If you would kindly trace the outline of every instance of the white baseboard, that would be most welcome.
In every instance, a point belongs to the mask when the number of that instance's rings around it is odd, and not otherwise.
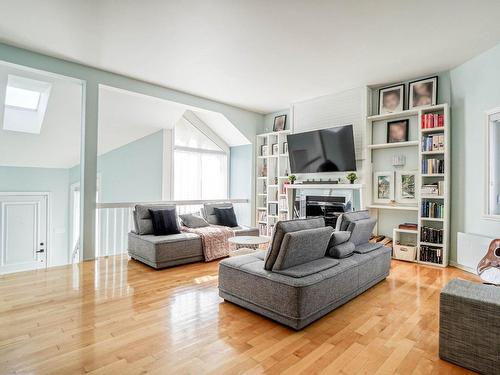
[[[450,261],[449,264],[451,266],[462,270],[473,274],[477,275],[477,274],[476,270],[466,266],[459,264],[455,261]]]

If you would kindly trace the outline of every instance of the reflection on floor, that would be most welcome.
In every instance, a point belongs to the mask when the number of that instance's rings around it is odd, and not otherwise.
[[[383,374],[436,373],[469,373],[464,370],[438,359],[438,307],[440,290],[447,281],[456,277],[475,280],[473,276],[454,268],[440,269],[394,261],[390,277],[352,301],[300,332],[296,332],[222,300],[217,295],[217,262],[191,264],[157,272],[122,255],[71,266],[0,276],[0,373],[33,372],[38,374],[119,373],[195,374],[276,373],[347,373]]]

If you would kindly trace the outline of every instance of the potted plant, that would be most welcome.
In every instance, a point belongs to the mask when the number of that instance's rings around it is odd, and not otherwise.
[[[355,184],[353,183],[357,180],[357,176],[356,173],[352,172],[346,175],[348,176],[346,176],[347,180],[351,183],[349,184]]]
[[[293,183],[294,185],[295,179],[296,181],[296,176],[294,175],[290,175],[289,174],[288,179],[292,185]]]

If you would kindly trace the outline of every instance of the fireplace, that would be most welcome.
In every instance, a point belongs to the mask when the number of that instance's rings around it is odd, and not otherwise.
[[[300,218],[324,217],[326,226],[330,226],[335,227],[337,220],[341,213],[352,211],[352,205],[351,201],[346,199],[346,197],[338,196],[310,195],[304,195],[306,196],[296,197],[300,199],[295,201],[295,207],[299,214]]]

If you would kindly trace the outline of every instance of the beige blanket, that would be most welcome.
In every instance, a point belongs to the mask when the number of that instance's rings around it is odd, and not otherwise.
[[[208,227],[194,228],[190,228],[182,226],[180,231],[194,233],[200,235],[202,242],[202,246],[204,257],[206,262],[225,257],[229,255],[230,245],[228,241],[229,238],[234,237],[234,231],[226,227],[220,226],[212,225]]]

